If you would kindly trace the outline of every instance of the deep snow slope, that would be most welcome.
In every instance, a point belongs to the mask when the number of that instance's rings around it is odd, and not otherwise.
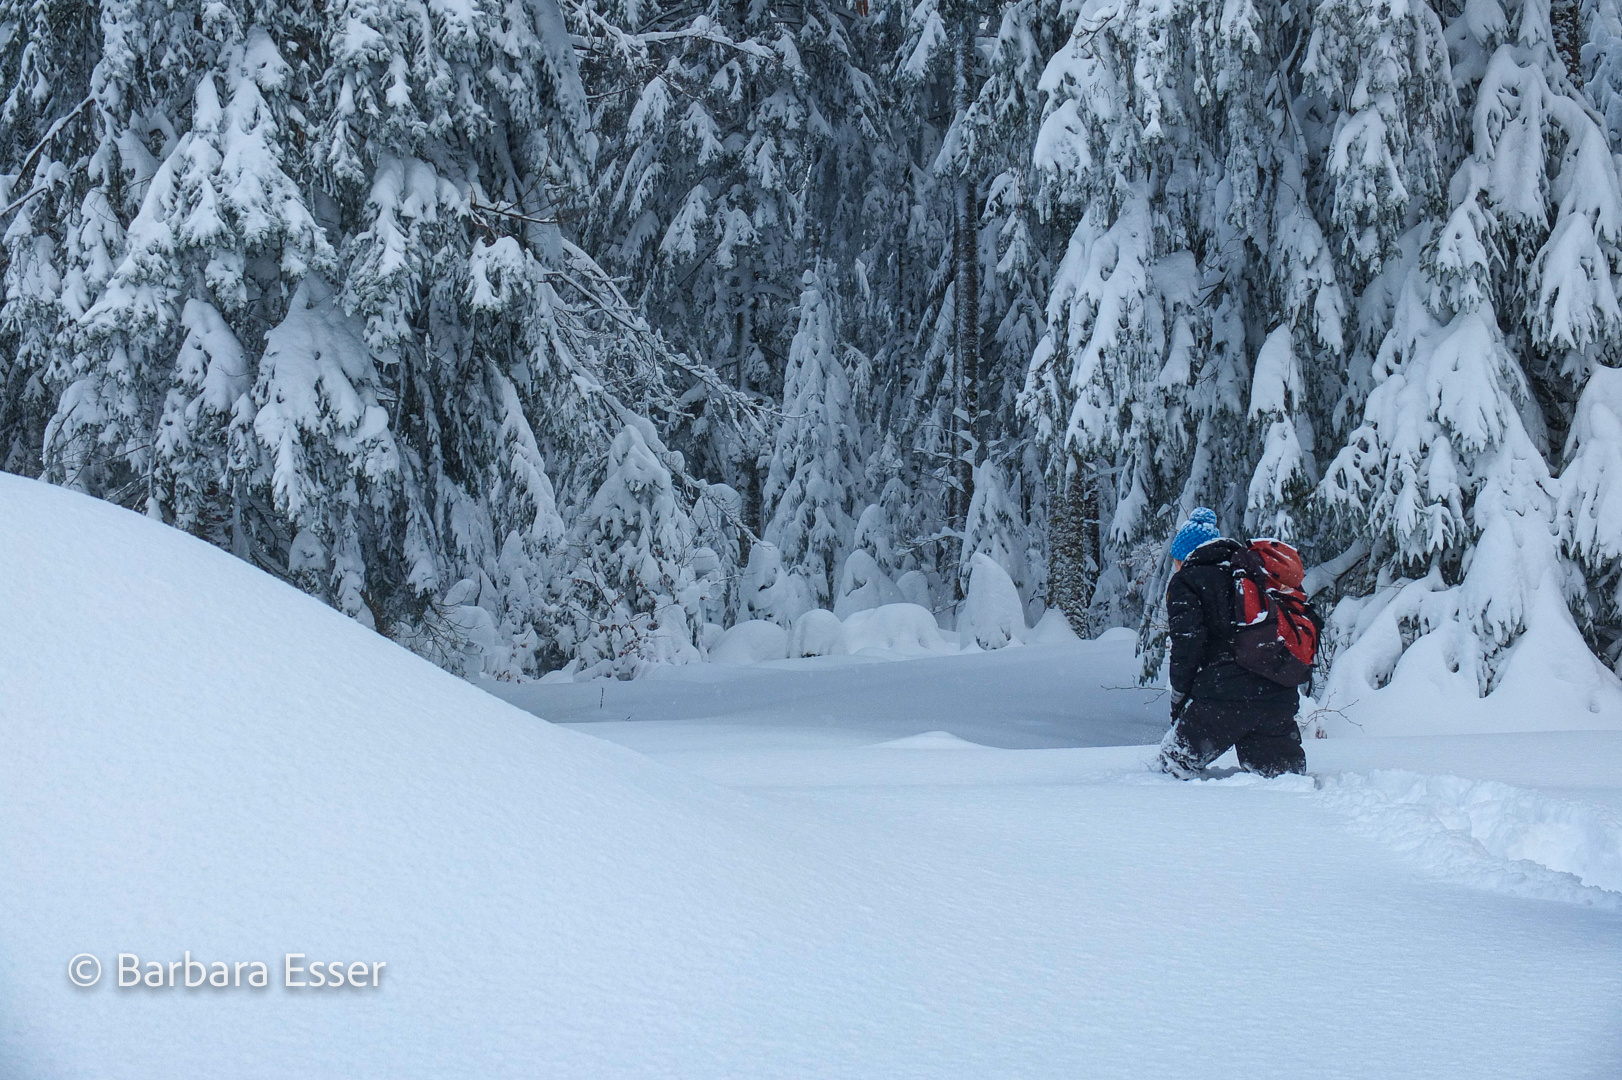
[[[104,503],[0,473],[0,1002],[0,1076],[173,1077],[226,1067],[224,1075],[464,1076],[473,1057],[482,1076],[669,1074],[684,1064],[702,1072],[755,1031],[783,1026],[759,984],[804,963],[807,944],[792,927],[809,895],[796,867],[738,826],[727,797],[609,744],[541,723],[425,663],[322,605],[208,545]],[[284,955],[388,963],[380,990],[309,991],[265,990],[120,990],[110,985],[117,952],[165,961],[280,961]],[[94,989],[76,990],[65,977],[70,956],[93,952],[109,971]],[[758,927],[786,920],[789,933],[760,937]]]
[[[1110,642],[860,666],[812,661],[643,684],[519,687],[528,706],[584,719],[594,703],[616,722],[553,727],[437,670],[218,550],[108,505],[0,474],[0,1077],[167,1076],[998,1078],[1613,1077],[1622,1074],[1622,828],[1602,793],[1615,790],[1622,746],[1606,731],[1470,744],[1446,740],[1325,740],[1308,748],[1319,777],[1178,784],[1145,771],[1148,747],[1084,745],[1142,739],[1157,726],[1152,697],[1111,690]],[[119,951],[147,960],[270,961],[270,988],[116,988]],[[314,959],[388,962],[380,988],[285,989],[279,967],[288,951]],[[68,959],[84,951],[102,959],[103,981],[86,990],[69,984]],[[1480,766],[1480,780],[1441,775]]]

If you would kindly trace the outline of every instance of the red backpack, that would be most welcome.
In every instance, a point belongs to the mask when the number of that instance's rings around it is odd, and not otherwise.
[[[1305,570],[1301,557],[1294,547],[1275,539],[1256,539],[1232,560],[1235,585],[1234,604],[1234,654],[1237,665],[1284,686],[1298,686],[1310,678],[1323,622],[1311,606],[1303,589]]]

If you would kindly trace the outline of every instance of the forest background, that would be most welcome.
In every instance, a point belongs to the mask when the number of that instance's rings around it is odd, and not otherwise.
[[[0,0],[0,265],[0,467],[107,498],[208,539],[454,671],[517,678],[555,670],[625,677],[705,657],[727,627],[915,602],[954,626],[972,586],[1017,593],[1027,624],[1058,608],[1080,634],[1135,627],[1147,677],[1160,668],[1167,539],[1193,506],[1213,506],[1227,533],[1282,536],[1302,548],[1330,623],[1321,692],[1352,697],[1402,679],[1477,699],[1557,673],[1580,701],[1615,696],[1622,657],[1622,165],[1622,16],[1613,0],[1014,0],[1010,2],[515,0]]]

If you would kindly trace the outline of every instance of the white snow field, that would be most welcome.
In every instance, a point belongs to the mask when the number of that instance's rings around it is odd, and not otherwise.
[[[888,662],[834,656],[747,667],[699,665],[641,682],[505,686],[506,697],[574,726],[549,724],[435,668],[221,551],[108,504],[0,474],[0,1077],[714,1077],[1617,1078],[1622,1063],[1622,733],[1603,730],[1310,742],[1311,777],[1173,782],[1145,770],[1164,705],[1150,693],[1101,689],[1129,680],[1130,641],[1107,640]],[[285,988],[283,956],[386,964],[379,987]],[[266,961],[269,987],[183,987],[185,952],[198,961]],[[118,953],[183,965],[175,987],[116,987]],[[87,990],[69,982],[69,959],[96,955],[104,975]]]

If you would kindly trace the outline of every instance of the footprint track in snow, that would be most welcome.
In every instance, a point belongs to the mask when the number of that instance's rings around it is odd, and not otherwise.
[[[1622,820],[1608,810],[1493,781],[1380,769],[1366,774],[1346,772],[1315,777],[1317,801],[1346,818],[1353,831],[1401,851],[1441,879],[1516,895],[1622,911]]]
[[[1217,770],[1191,783],[1224,787],[1252,787],[1274,792],[1305,794],[1345,820],[1352,832],[1395,849],[1438,879],[1513,895],[1622,911],[1622,818],[1606,809],[1494,781],[1393,770],[1281,776],[1271,779],[1239,770]],[[1185,783],[1148,769],[1124,771],[1115,778],[1124,783]]]

